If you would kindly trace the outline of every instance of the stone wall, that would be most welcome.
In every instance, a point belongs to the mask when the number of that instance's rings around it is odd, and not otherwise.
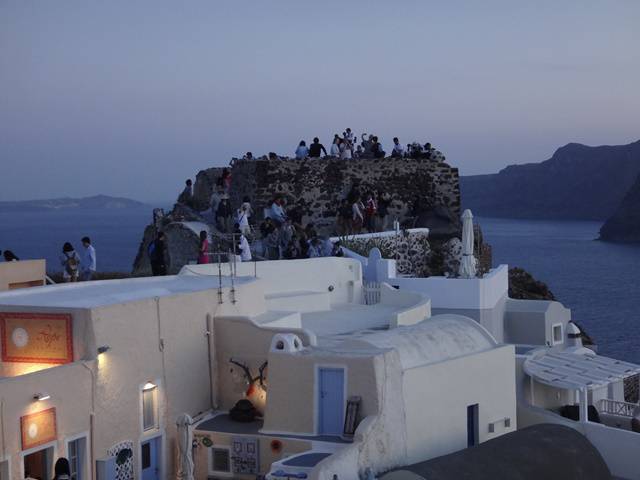
[[[254,160],[234,160],[229,168],[232,178],[229,194],[233,208],[238,208],[245,196],[250,198],[255,212],[252,222],[259,223],[263,218],[263,209],[267,208],[275,195],[281,195],[287,200],[286,210],[293,217],[297,211],[303,225],[313,222],[319,234],[328,236],[336,234],[336,213],[340,203],[356,183],[363,196],[369,190],[388,193],[391,198],[388,227],[391,228],[394,218],[398,218],[403,227],[428,227],[431,231],[430,237],[436,237],[439,231],[447,238],[459,234],[460,198],[458,170],[439,160],[403,158],[363,159],[342,160],[330,157],[319,159],[298,160],[272,155]],[[197,258],[198,233],[180,226],[185,222],[211,223],[212,215],[202,213],[210,208],[211,197],[223,167],[214,167],[198,172],[194,185],[193,208],[177,205],[161,222],[160,228],[165,231],[170,259],[169,272],[177,272],[182,265]],[[148,226],[145,232],[133,269],[134,275],[146,275],[150,270],[147,252],[148,243],[153,239],[158,226]],[[417,200],[422,214],[413,216],[412,208]]]
[[[391,218],[396,217],[402,222],[409,218],[412,205],[418,197],[422,197],[422,203],[432,207],[443,207],[458,219],[460,215],[460,195],[458,170],[445,163],[426,159],[397,158],[344,160],[333,158],[299,160],[279,157],[269,159],[237,160],[231,169],[232,175],[231,198],[233,206],[238,206],[245,195],[251,198],[258,219],[262,219],[262,210],[267,207],[275,194],[283,195],[287,201],[287,210],[299,209],[304,223],[313,222],[321,233],[333,234],[336,212],[341,199],[345,197],[355,183],[360,183],[360,191],[364,194],[370,189],[388,192],[393,199],[389,210]],[[216,181],[211,182],[210,178],[219,175],[220,168],[201,171],[197,177],[195,190],[203,193],[198,195],[198,204],[208,204]]]

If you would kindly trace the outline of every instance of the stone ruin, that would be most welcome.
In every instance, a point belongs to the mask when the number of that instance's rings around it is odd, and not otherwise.
[[[395,157],[350,159],[346,160],[330,157],[300,160],[272,155],[250,160],[234,159],[228,168],[231,174],[230,200],[234,209],[238,208],[245,196],[250,197],[254,212],[251,222],[257,225],[264,219],[263,210],[269,207],[271,201],[276,195],[285,199],[288,214],[304,226],[312,222],[319,234],[328,237],[336,234],[336,214],[341,201],[355,187],[364,195],[370,190],[390,194],[389,228],[397,218],[402,228],[426,227],[430,228],[429,241],[419,250],[435,259],[430,266],[417,267],[416,274],[443,274],[443,266],[438,247],[452,237],[460,236],[461,226],[460,220],[461,206],[458,169],[450,166],[439,158],[399,158]],[[147,247],[160,227],[165,231],[169,253],[169,273],[177,273],[182,266],[197,258],[199,229],[206,229],[215,236],[215,228],[212,224],[211,199],[223,167],[213,167],[199,172],[196,177],[191,208],[177,204],[169,214],[154,216],[154,223],[146,228],[133,268],[133,275],[150,275]],[[404,264],[401,269],[414,270]]]

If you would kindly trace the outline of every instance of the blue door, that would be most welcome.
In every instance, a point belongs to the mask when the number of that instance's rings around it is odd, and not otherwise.
[[[160,437],[155,438],[141,444],[141,454],[142,476],[142,480],[160,480]]]
[[[336,368],[321,368],[319,371],[318,393],[319,397],[318,402],[319,408],[318,435],[342,435],[343,431],[344,417],[344,370]]]

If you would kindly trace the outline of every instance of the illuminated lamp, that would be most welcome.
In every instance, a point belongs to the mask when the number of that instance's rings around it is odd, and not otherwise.
[[[108,345],[102,345],[104,346],[99,346],[97,349],[97,353],[100,354],[106,353],[111,347]]]
[[[36,401],[43,401],[47,400],[51,398],[49,394],[45,393],[36,393],[35,395],[34,393],[33,399]]]
[[[156,384],[155,384],[151,382],[147,382],[143,387],[143,391],[148,391],[153,389],[156,388]]]
[[[282,450],[282,446],[283,448],[282,442],[279,440],[275,439],[270,442],[270,447],[272,452],[275,453],[280,453]]]

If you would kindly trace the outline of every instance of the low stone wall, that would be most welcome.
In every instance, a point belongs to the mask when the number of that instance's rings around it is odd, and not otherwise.
[[[398,234],[374,236],[364,235],[333,237],[332,240],[340,240],[344,247],[367,258],[372,248],[379,248],[383,259],[396,259],[396,270],[398,274],[419,277],[429,276],[431,273],[428,265],[431,252],[428,236],[428,230],[423,231],[401,230]]]

